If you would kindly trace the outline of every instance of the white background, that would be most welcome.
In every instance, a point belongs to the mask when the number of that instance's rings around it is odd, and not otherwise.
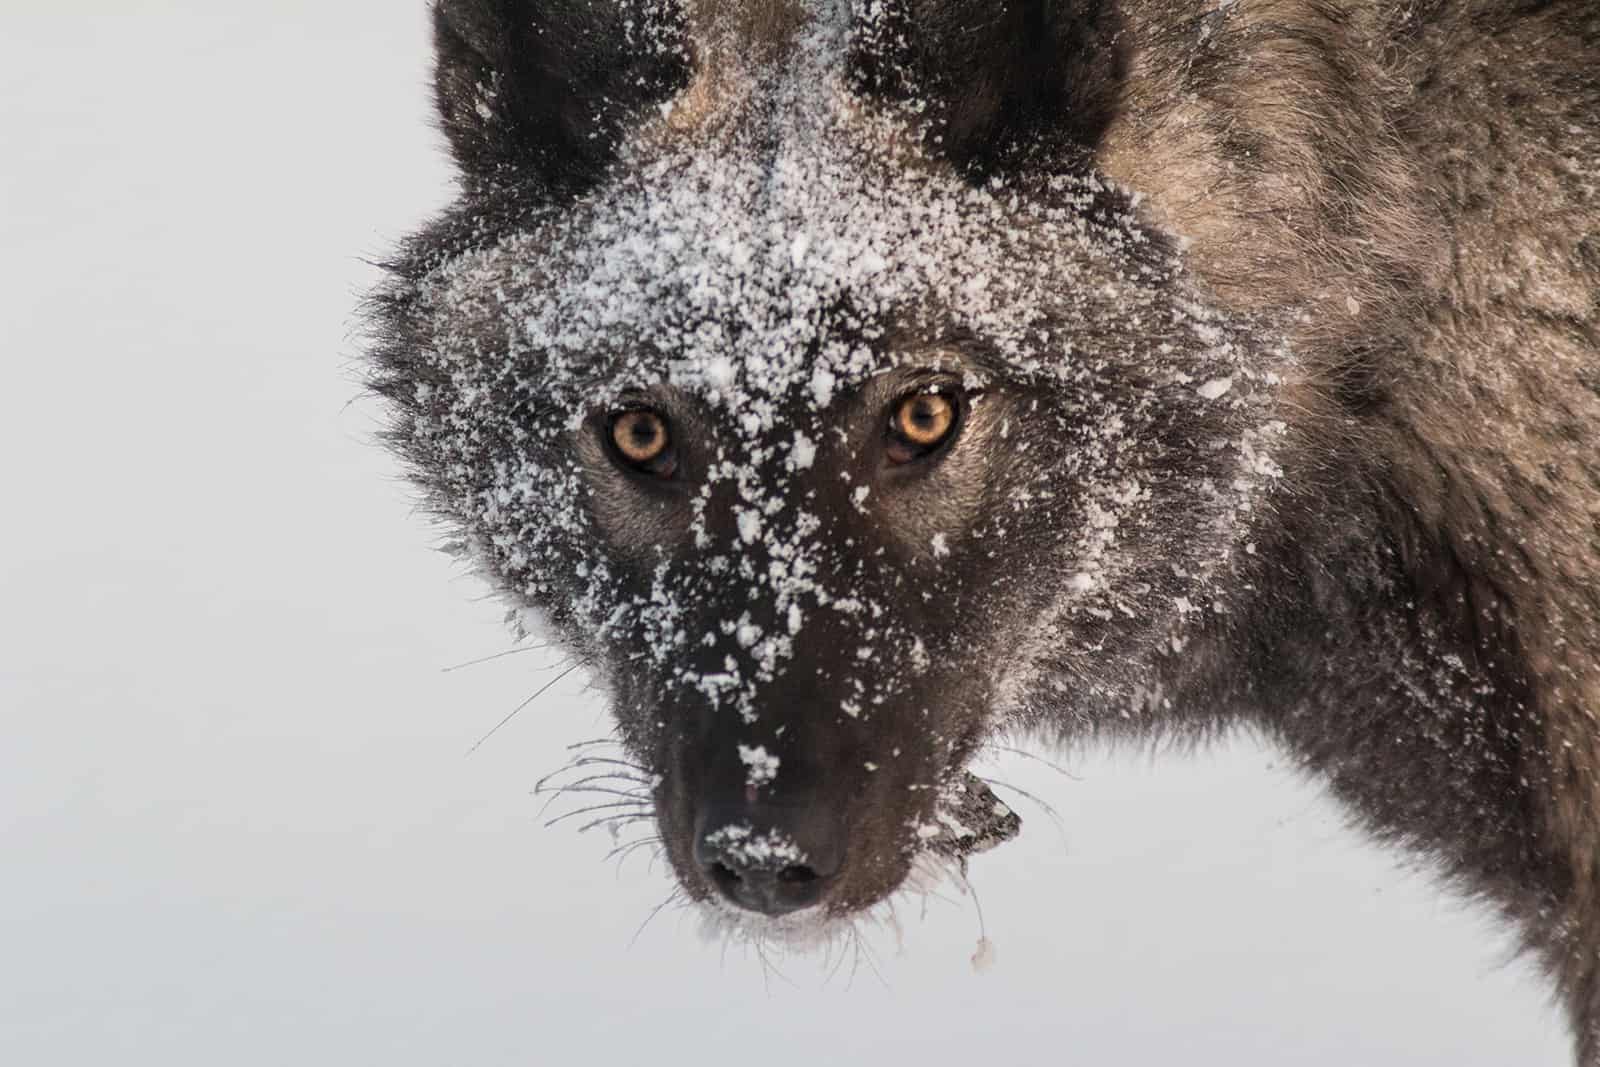
[[[903,904],[903,948],[889,930],[874,934],[877,963],[824,985],[818,963],[791,959],[769,980],[755,959],[700,942],[692,915],[666,911],[629,944],[669,881],[640,857],[615,874],[604,835],[543,828],[530,787],[576,741],[606,733],[604,712],[573,675],[469,758],[469,745],[543,681],[555,659],[533,652],[446,674],[442,668],[510,647],[496,607],[442,555],[374,435],[380,416],[357,388],[352,306],[377,275],[367,264],[449,196],[448,176],[427,116],[425,19],[419,0],[238,3],[9,0],[0,37],[0,1034],[0,1064],[884,1064],[1564,1064],[1567,1043],[1542,987],[1483,913],[1447,899],[1345,830],[1329,803],[1244,740],[1200,757],[1069,754],[1070,781],[1037,764],[1001,763],[992,773],[1047,797],[1062,825],[1022,799],[1025,837],[973,864],[997,965],[981,976],[970,967],[979,921],[967,900]]]

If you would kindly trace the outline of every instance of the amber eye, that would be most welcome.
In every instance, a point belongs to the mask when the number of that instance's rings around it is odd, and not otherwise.
[[[647,409],[629,409],[614,414],[609,421],[609,435],[611,444],[620,460],[626,465],[662,477],[670,476],[673,468],[671,435],[666,419],[658,413]]]
[[[937,392],[925,392],[906,397],[897,403],[891,414],[888,447],[889,457],[895,463],[905,463],[931,453],[949,438],[956,426],[958,413],[957,400],[951,396]]]

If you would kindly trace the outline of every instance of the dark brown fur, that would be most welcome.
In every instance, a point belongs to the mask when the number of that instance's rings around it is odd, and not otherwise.
[[[1261,656],[1304,665],[1292,688],[1247,700],[1254,717],[1323,774],[1377,832],[1434,854],[1460,886],[1494,900],[1517,921],[1558,982],[1578,1031],[1581,1063],[1600,1062],[1600,431],[1600,273],[1584,251],[1600,232],[1600,12],[1590,3],[1377,5],[1267,1],[1195,16],[1214,27],[1199,48],[1167,5],[1129,5],[1141,39],[1121,118],[1099,148],[1110,175],[1148,193],[1165,223],[1193,238],[1191,263],[1232,306],[1270,312],[1312,311],[1289,330],[1312,372],[1292,393],[1299,412],[1290,478],[1308,492],[1282,509],[1283,536],[1257,580],[1304,589],[1321,628],[1293,627],[1298,641],[1258,641]],[[1417,665],[1435,680],[1431,690],[1411,691]]]

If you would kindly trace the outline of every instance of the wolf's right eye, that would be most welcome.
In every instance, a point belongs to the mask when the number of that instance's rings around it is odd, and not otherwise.
[[[664,416],[650,409],[626,409],[613,414],[608,421],[608,441],[617,460],[627,468],[660,478],[670,478],[677,466],[669,426]]]

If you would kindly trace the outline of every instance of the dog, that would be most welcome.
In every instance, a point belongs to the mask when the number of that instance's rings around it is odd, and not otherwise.
[[[1004,731],[1053,740],[1203,738],[1249,723],[1326,784],[1371,835],[1428,860],[1448,883],[1495,906],[1554,981],[1582,1064],[1600,1064],[1600,4],[1447,0],[437,0],[437,116],[459,169],[460,197],[397,252],[370,307],[372,385],[394,417],[387,439],[474,561],[519,615],[537,614],[608,693],[625,759],[602,785],[646,806],[686,896],[754,930],[807,931],[868,913],[934,860],[954,864],[1015,834],[1018,819],[967,770],[974,753]]]

